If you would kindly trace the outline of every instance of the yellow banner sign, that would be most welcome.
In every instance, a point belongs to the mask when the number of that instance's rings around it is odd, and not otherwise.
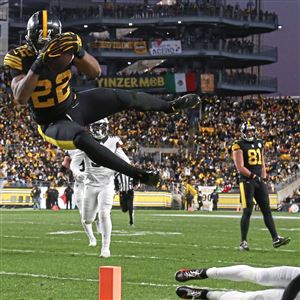
[[[117,49],[132,50],[137,54],[146,54],[148,51],[147,46],[147,42],[145,41],[96,41],[91,43],[91,47],[95,49],[97,48],[106,49]]]
[[[201,74],[201,92],[204,93],[214,93],[215,89],[214,74]]]
[[[144,77],[136,76],[130,76],[126,77],[100,77],[98,80],[98,86],[101,87],[110,88],[137,89],[164,88],[165,86],[165,80],[163,76],[142,76]]]

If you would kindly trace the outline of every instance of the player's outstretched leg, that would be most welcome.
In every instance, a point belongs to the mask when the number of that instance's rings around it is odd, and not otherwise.
[[[160,179],[159,173],[152,171],[140,169],[133,166],[129,164],[102,145],[94,139],[90,133],[86,132],[81,132],[74,138],[74,143],[78,149],[84,151],[91,160],[102,166],[116,171],[138,180],[142,183],[155,186],[157,185]]]
[[[189,94],[179,97],[172,101],[167,101],[153,95],[147,93],[130,91],[126,90],[110,89],[97,88],[85,91],[79,93],[79,105],[78,109],[83,113],[83,121],[86,126],[98,120],[109,116],[119,112],[134,109],[138,111],[159,111],[167,113],[175,113],[185,109],[195,107],[201,100],[198,94]]]

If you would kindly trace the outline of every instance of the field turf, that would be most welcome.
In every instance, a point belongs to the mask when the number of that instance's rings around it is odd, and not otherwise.
[[[112,211],[113,229],[111,251],[112,257],[108,259],[99,258],[99,247],[94,248],[88,247],[88,242],[80,223],[78,211],[34,211],[30,209],[0,210],[0,247],[1,251],[0,286],[2,300],[37,299],[48,300],[70,299],[94,300],[98,299],[98,266],[122,266],[122,300],[179,299],[175,293],[176,286],[181,285],[174,280],[175,271],[184,267],[190,268],[216,266],[226,266],[236,264],[246,264],[259,267],[265,267],[285,265],[300,266],[300,216],[283,213],[274,213],[276,225],[279,233],[284,236],[289,236],[293,239],[290,244],[277,249],[273,248],[269,234],[266,230],[259,212],[253,214],[250,228],[249,241],[251,252],[242,252],[238,251],[239,239],[239,226],[240,212],[195,212],[160,210],[135,210],[135,228],[128,228],[128,215],[116,210]],[[265,289],[263,287],[248,283],[237,283],[229,281],[208,279],[203,281],[192,281],[191,285],[213,288],[246,290]]]

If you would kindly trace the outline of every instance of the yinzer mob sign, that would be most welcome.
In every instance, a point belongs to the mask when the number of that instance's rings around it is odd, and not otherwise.
[[[164,76],[133,76],[123,77],[125,76],[119,77],[120,76],[116,77],[100,77],[98,80],[98,87],[128,89],[137,89],[144,88],[142,89],[153,88],[164,88],[165,86],[165,80]]]

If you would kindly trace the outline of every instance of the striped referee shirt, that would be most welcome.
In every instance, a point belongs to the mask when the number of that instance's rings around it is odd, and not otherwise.
[[[128,192],[129,190],[133,190],[133,179],[123,174],[119,173],[118,172],[115,176],[115,182],[116,190],[122,192]]]

